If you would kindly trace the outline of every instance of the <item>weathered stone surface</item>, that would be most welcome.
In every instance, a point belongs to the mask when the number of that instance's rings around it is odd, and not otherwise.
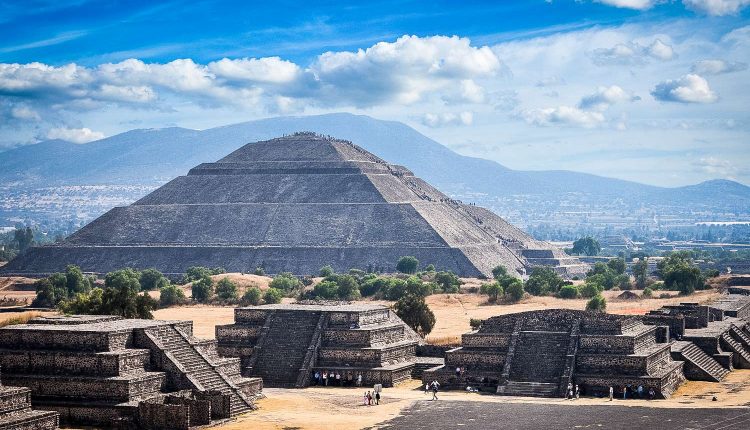
[[[520,276],[535,266],[549,265],[565,276],[582,275],[587,267],[549,244],[537,241],[488,210],[450,199],[403,167],[391,165],[351,143],[308,133],[248,144],[215,163],[202,164],[127,207],[114,208],[58,244],[35,248],[0,269],[3,273],[44,274],[63,270],[67,264],[78,264],[84,271],[103,273],[123,267],[150,268],[177,275],[191,266],[220,266],[232,271],[251,271],[260,266],[269,274],[289,271],[301,275],[316,273],[320,267],[329,264],[339,271],[355,268],[392,272],[399,257],[411,254],[424,263],[465,276],[489,275],[498,263]]]

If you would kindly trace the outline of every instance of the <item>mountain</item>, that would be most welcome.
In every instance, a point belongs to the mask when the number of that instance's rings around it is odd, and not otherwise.
[[[115,184],[143,184],[157,186],[172,178],[186,174],[191,166],[217,159],[249,142],[264,140],[299,131],[312,131],[349,140],[391,163],[403,165],[447,194],[486,205],[496,210],[509,212],[543,208],[548,211],[562,210],[572,201],[581,209],[596,211],[617,201],[622,212],[645,207],[662,207],[683,208],[689,206],[712,213],[748,213],[750,208],[750,187],[731,181],[716,180],[686,187],[668,188],[568,171],[520,171],[507,168],[493,161],[460,155],[402,123],[378,120],[366,116],[341,113],[315,116],[282,117],[253,121],[199,131],[173,127],[160,129],[134,130],[83,145],[57,140],[21,147],[0,153],[0,182],[17,187],[35,187],[56,185]],[[527,208],[533,201],[539,208]]]

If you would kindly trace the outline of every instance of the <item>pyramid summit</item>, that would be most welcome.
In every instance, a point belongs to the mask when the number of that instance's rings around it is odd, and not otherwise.
[[[261,266],[270,274],[287,271],[300,275],[316,273],[324,264],[342,272],[352,268],[391,272],[400,256],[413,255],[421,262],[465,276],[489,275],[495,265],[504,265],[509,272],[521,275],[538,265],[552,266],[564,276],[581,275],[587,267],[548,244],[534,239],[486,209],[452,200],[402,166],[392,165],[350,142],[306,132],[245,145],[214,163],[202,163],[130,205],[112,209],[60,243],[33,248],[4,266],[3,273],[42,275],[63,270],[67,264],[75,264],[88,272],[102,273],[124,267],[153,268],[169,274],[184,273],[189,266],[225,267],[228,271],[247,272]]]

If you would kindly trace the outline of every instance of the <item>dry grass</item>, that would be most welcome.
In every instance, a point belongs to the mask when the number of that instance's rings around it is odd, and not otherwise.
[[[427,339],[430,344],[438,346],[460,346],[461,342],[461,336],[432,336],[428,335]]]
[[[12,325],[23,324],[27,323],[31,319],[45,315],[50,314],[49,312],[46,313],[34,311],[27,311],[29,312],[13,313],[8,313],[6,317],[0,317],[0,327],[4,327]]]

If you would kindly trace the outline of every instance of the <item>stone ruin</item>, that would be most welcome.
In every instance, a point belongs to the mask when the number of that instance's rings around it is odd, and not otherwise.
[[[31,401],[31,389],[24,387],[12,387],[4,386],[0,381],[0,430],[53,430],[58,428],[59,420],[59,414],[55,412],[51,411],[32,410]]]
[[[258,378],[245,378],[240,375],[240,360],[217,356],[215,341],[195,339],[192,335],[192,322],[127,319],[110,316],[73,316],[69,317],[45,317],[33,319],[27,324],[0,327],[0,361],[3,384],[26,387],[34,407],[59,413],[62,423],[72,424],[116,426],[128,428],[180,429],[207,424],[212,420],[224,419],[254,409],[255,399],[261,395],[262,381]]]
[[[578,384],[585,395],[607,394],[611,385],[617,394],[626,386],[652,388],[658,397],[668,397],[684,380],[682,369],[683,363],[671,359],[667,330],[661,327],[644,325],[638,317],[622,316],[573,310],[552,309],[497,316],[485,320],[477,331],[462,335],[462,346],[446,352],[445,365],[426,370],[423,376],[425,382],[436,380],[447,388],[475,387],[505,395],[552,397],[563,396],[569,383]],[[464,374],[457,376],[455,370],[459,366]]]
[[[392,272],[399,258],[408,254],[441,270],[450,270],[461,276],[491,276],[492,268],[501,263],[511,274],[522,275],[537,266],[549,266],[565,277],[583,276],[589,267],[550,244],[534,239],[487,209],[453,200],[403,167],[389,164],[352,143],[309,133],[303,133],[246,145],[214,163],[200,164],[129,206],[114,208],[59,243],[33,248],[0,269],[3,274],[42,275],[63,271],[67,264],[79,265],[85,272],[104,273],[124,267],[155,268],[166,274],[183,274],[189,266],[223,267],[232,272],[250,272],[262,266],[269,275],[287,271],[299,275],[316,274],[321,266],[330,265],[341,273],[353,268]]]
[[[304,387],[310,385],[315,372],[339,372],[345,381],[351,375],[354,380],[362,374],[362,385],[382,384],[389,387],[410,378],[418,365],[415,350],[422,339],[389,309],[379,305],[327,302],[254,306],[235,309],[235,323],[216,327],[219,354],[226,357],[237,357],[241,359],[243,375],[262,378],[266,387]]]
[[[747,322],[750,318],[750,297],[730,294],[722,297],[707,306],[696,303],[682,303],[678,305],[666,306],[650,312],[643,317],[644,323],[668,326],[672,339],[671,353],[674,358],[685,362],[684,374],[689,379],[719,382],[734,368],[750,369],[750,327]]]

